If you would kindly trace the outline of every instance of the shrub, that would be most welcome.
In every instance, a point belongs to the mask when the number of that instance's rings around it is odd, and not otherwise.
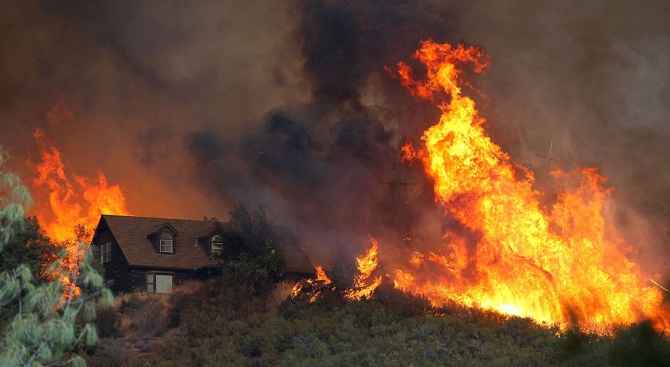
[[[135,354],[130,348],[121,341],[117,339],[107,338],[102,338],[99,343],[92,351],[92,352],[84,356],[88,367],[120,367],[127,363]]]
[[[181,311],[185,306],[186,300],[194,294],[202,286],[202,282],[188,281],[190,282],[185,282],[173,288],[168,300],[169,306],[167,312],[168,324],[167,326],[171,328],[178,327],[181,322]]]
[[[113,338],[119,336],[121,324],[121,316],[117,309],[112,305],[107,305],[99,302],[96,306],[96,318],[93,320],[100,338]]]
[[[277,284],[274,288],[269,294],[266,299],[266,310],[271,311],[276,311],[278,306],[290,297],[291,297],[295,283],[296,282],[286,281],[286,280]]]
[[[117,297],[118,311],[122,316],[122,320],[121,325],[123,330],[136,333],[140,336],[159,336],[168,330],[169,321],[168,316],[168,300],[169,294],[149,293],[139,291],[121,295]]]

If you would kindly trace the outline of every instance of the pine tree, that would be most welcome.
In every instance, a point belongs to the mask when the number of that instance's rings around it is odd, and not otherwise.
[[[21,264],[15,268],[3,270],[0,274],[0,308],[11,313],[11,321],[6,325],[0,325],[0,365],[8,367],[65,366],[85,366],[85,361],[75,353],[81,348],[95,345],[98,339],[96,329],[90,321],[95,317],[95,302],[99,297],[110,304],[113,300],[111,292],[104,286],[102,277],[92,268],[93,258],[88,250],[83,257],[71,268],[64,269],[60,265],[62,261],[57,261],[49,266],[48,271],[52,274],[59,274],[49,281],[37,282],[28,265]],[[21,182],[18,176],[2,168],[8,157],[0,146],[0,252],[26,223],[25,212],[32,200],[27,189]],[[63,283],[78,284],[79,292],[73,287],[65,287]]]

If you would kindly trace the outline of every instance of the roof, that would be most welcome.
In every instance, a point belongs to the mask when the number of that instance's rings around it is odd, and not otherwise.
[[[196,220],[144,217],[112,215],[103,214],[94,234],[106,226],[109,228],[131,267],[140,267],[183,270],[195,270],[201,268],[218,266],[220,260],[210,258],[197,239],[209,235],[217,229],[217,223],[205,220]],[[277,250],[284,256],[286,263],[286,272],[309,274],[313,273],[314,269],[307,255],[300,247],[299,238],[282,227],[277,227],[280,239]],[[175,240],[175,254],[163,254],[157,253],[147,235],[154,233],[166,225],[171,226],[178,234]]]

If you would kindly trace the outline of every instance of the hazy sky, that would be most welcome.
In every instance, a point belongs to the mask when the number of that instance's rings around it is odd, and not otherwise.
[[[617,189],[614,195],[626,213],[640,213],[652,225],[668,225],[670,198],[670,48],[670,2],[593,1],[569,2],[529,1],[421,1],[249,1],[48,1],[14,0],[0,6],[0,143],[14,158],[12,166],[28,183],[35,172],[26,162],[38,160],[38,145],[32,136],[38,127],[62,152],[68,169],[79,175],[94,177],[99,169],[124,189],[130,211],[137,215],[197,218],[205,215],[222,217],[236,202],[265,205],[276,221],[303,227],[327,243],[354,242],[370,227],[393,227],[425,211],[393,200],[396,191],[383,187],[398,175],[398,147],[407,137],[417,138],[422,130],[434,122],[435,110],[412,100],[383,67],[409,60],[422,39],[482,46],[490,53],[492,65],[488,75],[475,82],[485,96],[480,107],[492,137],[515,159],[534,170],[540,185],[550,169],[558,167],[597,166]],[[73,116],[48,114],[60,102],[69,108]],[[636,223],[637,215],[622,214],[621,222]],[[403,210],[410,213],[388,215]]]

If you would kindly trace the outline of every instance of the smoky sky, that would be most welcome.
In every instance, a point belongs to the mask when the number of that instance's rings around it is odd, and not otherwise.
[[[34,171],[26,162],[39,159],[33,133],[39,127],[63,153],[69,169],[80,175],[95,175],[99,168],[125,191],[130,211],[137,215],[196,218],[203,215],[224,217],[234,204],[264,205],[274,221],[299,228],[311,243],[324,243],[309,255],[324,259],[339,251],[358,250],[368,233],[399,237],[446,224],[432,217],[438,211],[418,165],[408,167],[400,162],[398,148],[407,140],[418,142],[421,131],[436,121],[438,110],[432,105],[412,99],[390,72],[400,60],[421,69],[410,57],[424,39],[484,47],[492,58],[489,73],[473,82],[481,93],[479,108],[493,139],[518,162],[532,169],[541,187],[553,169],[597,166],[616,189],[617,219],[635,237],[658,244],[668,240],[651,233],[670,225],[670,146],[667,142],[670,134],[670,6],[662,2],[588,1],[577,4],[529,1],[371,1],[204,1],[198,2],[60,1],[11,1],[0,6],[0,144],[13,155],[12,167],[28,182]],[[55,122],[48,114],[61,99],[73,113]],[[639,222],[651,229],[641,234]]]

